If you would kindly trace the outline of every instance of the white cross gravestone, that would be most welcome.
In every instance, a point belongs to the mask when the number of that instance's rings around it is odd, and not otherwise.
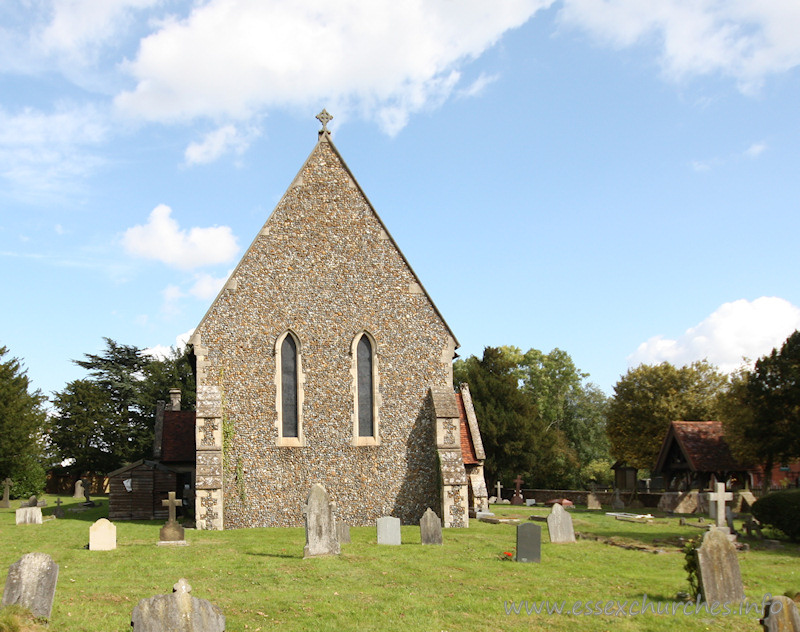
[[[722,527],[726,526],[725,501],[733,501],[733,493],[725,491],[725,484],[721,482],[716,482],[716,491],[708,494],[709,504],[709,513],[711,517],[715,519],[715,523],[717,527]]]
[[[500,481],[496,481],[496,502],[500,502],[502,498],[501,493],[503,486]]]

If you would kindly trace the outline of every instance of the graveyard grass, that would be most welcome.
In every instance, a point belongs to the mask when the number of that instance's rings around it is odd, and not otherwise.
[[[193,596],[211,601],[225,612],[228,631],[284,630],[476,631],[515,630],[738,630],[752,632],[759,629],[760,605],[745,616],[676,615],[594,616],[531,614],[506,614],[505,602],[528,600],[529,605],[546,599],[557,603],[627,601],[674,602],[677,592],[689,590],[679,538],[696,536],[701,530],[679,526],[677,517],[658,517],[652,525],[618,521],[600,511],[570,510],[576,534],[593,534],[624,543],[662,548],[664,553],[629,550],[598,541],[579,538],[575,544],[549,544],[546,524],[542,523],[542,562],[525,564],[502,561],[503,552],[513,552],[516,536],[514,525],[471,522],[469,530],[445,529],[443,546],[421,546],[418,526],[402,526],[402,546],[377,546],[375,527],[351,527],[352,543],[343,545],[341,556],[303,559],[304,532],[302,528],[237,530],[218,532],[186,530],[187,547],[156,547],[161,522],[117,522],[117,549],[110,552],[85,550],[92,521],[107,515],[107,498],[99,498],[103,506],[80,513],[68,512],[81,501],[65,497],[66,518],[50,520],[56,496],[47,496],[44,525],[14,525],[14,509],[0,509],[0,565],[3,584],[8,567],[27,552],[46,552],[61,566],[49,629],[61,632],[106,632],[130,630],[130,613],[140,599],[171,592],[173,584],[183,576],[192,586]],[[760,603],[763,595],[800,590],[800,546],[785,541],[776,549],[757,542],[739,557],[747,598]],[[498,516],[548,515],[545,509],[503,506],[492,508]]]

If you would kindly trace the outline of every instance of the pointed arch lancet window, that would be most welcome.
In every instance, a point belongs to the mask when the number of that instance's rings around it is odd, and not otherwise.
[[[372,346],[367,335],[362,335],[357,346],[357,386],[358,408],[358,431],[359,437],[371,437],[375,436],[374,427],[374,396],[373,373],[373,353]]]
[[[282,342],[280,355],[281,365],[281,416],[282,436],[286,438],[295,438],[299,437],[298,410],[298,371],[297,346],[292,335],[288,333]]]

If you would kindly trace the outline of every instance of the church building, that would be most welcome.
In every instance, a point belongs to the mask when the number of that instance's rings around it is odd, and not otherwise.
[[[312,152],[193,333],[192,343],[197,365],[196,444],[196,527],[210,529],[302,525],[306,497],[313,483],[323,483],[337,507],[337,518],[353,526],[373,524],[378,517],[390,515],[414,525],[429,506],[443,518],[444,526],[467,527],[469,510],[487,508],[483,469],[484,454],[468,388],[453,389],[452,365],[458,341],[337,151],[326,125],[331,117],[323,109],[318,140]]]

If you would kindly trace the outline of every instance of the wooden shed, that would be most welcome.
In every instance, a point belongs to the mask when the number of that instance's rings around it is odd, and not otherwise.
[[[129,465],[109,473],[109,519],[113,521],[118,520],[152,520],[168,518],[168,509],[162,506],[162,500],[166,500],[170,491],[176,492],[177,497],[182,497],[182,488],[179,488],[178,473],[157,461],[139,460]]]

